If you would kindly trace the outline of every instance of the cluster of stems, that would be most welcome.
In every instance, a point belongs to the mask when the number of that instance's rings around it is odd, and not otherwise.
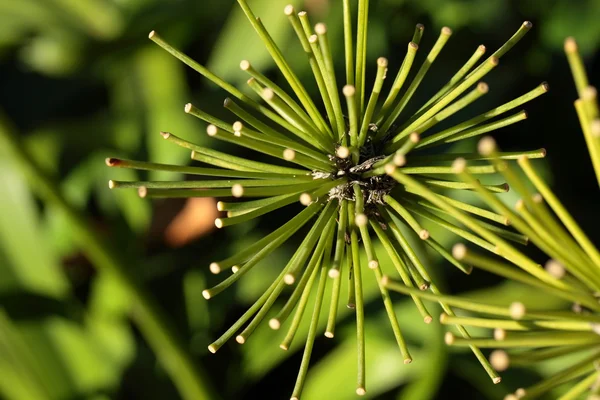
[[[402,359],[410,364],[412,357],[395,314],[388,290],[397,288],[384,274],[376,252],[377,240],[396,271],[426,324],[433,319],[422,298],[429,295],[439,303],[448,317],[454,318],[453,305],[439,290],[411,244],[412,234],[465,274],[470,274],[472,267],[445,249],[421,223],[427,223],[447,230],[487,250],[519,262],[524,260],[509,243],[526,244],[527,236],[506,227],[513,220],[504,214],[454,199],[456,191],[478,191],[490,196],[509,190],[507,184],[485,185],[471,176],[496,174],[509,160],[543,158],[546,150],[486,154],[446,152],[449,145],[522,121],[528,115],[518,107],[548,91],[545,82],[513,100],[450,127],[435,126],[488,93],[488,85],[481,81],[533,25],[526,21],[506,43],[481,62],[487,47],[480,45],[460,69],[416,112],[408,115],[405,109],[453,32],[445,26],[417,69],[415,60],[425,27],[418,24],[392,83],[384,85],[392,71],[386,58],[377,59],[375,80],[366,82],[366,57],[368,0],[359,0],[355,11],[348,0],[343,1],[345,76],[336,77],[327,27],[321,23],[312,26],[306,12],[297,13],[291,5],[283,10],[306,55],[319,96],[312,99],[272,37],[244,0],[237,0],[292,92],[285,90],[243,60],[239,67],[249,74],[248,87],[253,94],[248,96],[166,42],[154,31],[150,39],[230,94],[223,106],[233,114],[233,123],[221,120],[188,103],[184,111],[206,122],[208,136],[257,152],[262,162],[200,146],[167,132],[161,133],[165,140],[191,151],[191,158],[204,166],[182,166],[109,158],[108,166],[145,170],[170,171],[209,179],[177,181],[109,181],[110,188],[136,188],[143,198],[220,197],[217,208],[225,214],[214,221],[217,228],[242,223],[292,204],[305,206],[295,216],[268,235],[238,253],[210,264],[210,272],[228,275],[222,282],[202,292],[207,300],[224,291],[306,226],[308,231],[287,264],[255,303],[220,337],[208,347],[214,353],[232,338],[242,345],[266,317],[272,330],[287,329],[280,347],[286,351],[294,339],[311,297],[314,297],[310,326],[292,399],[300,398],[321,316],[326,316],[325,337],[334,338],[342,285],[348,285],[347,306],[355,311],[357,337],[357,395],[366,394],[366,388],[363,280],[369,277],[377,282]],[[468,345],[495,384],[500,377],[475,343]],[[462,170],[469,180],[458,179],[452,162],[458,157],[470,161]],[[557,279],[524,261],[526,268],[552,283]],[[453,323],[465,343],[473,341],[462,322]],[[280,307],[279,299],[285,291],[292,292]],[[575,296],[590,302],[588,296]]]
[[[479,142],[479,154],[488,156],[510,185],[521,197],[512,209],[480,185],[476,189],[482,200],[498,213],[508,219],[511,225],[548,256],[549,260],[542,266],[518,249],[482,227],[480,223],[443,200],[438,200],[438,205],[475,231],[479,231],[484,239],[495,248],[497,256],[481,255],[462,244],[455,245],[452,252],[455,258],[467,264],[529,286],[542,296],[552,296],[565,301],[566,309],[531,310],[518,300],[504,307],[448,296],[442,296],[419,292],[384,277],[383,282],[388,289],[432,301],[444,301],[462,311],[460,317],[445,313],[440,316],[441,324],[488,328],[493,332],[490,337],[465,339],[457,337],[451,332],[446,333],[446,344],[453,346],[473,346],[498,349],[491,353],[490,360],[495,370],[502,371],[510,366],[525,367],[566,356],[577,357],[577,361],[565,366],[560,372],[528,388],[521,388],[506,396],[506,400],[537,398],[562,385],[569,384],[569,389],[561,395],[560,400],[579,399],[586,392],[591,400],[600,396],[600,253],[532,166],[528,157],[519,157],[518,162],[521,171],[516,171],[500,158],[493,139],[486,137]],[[454,170],[464,183],[476,183],[464,159],[457,159],[453,164]],[[407,185],[420,185],[409,177],[390,168],[390,175]],[[422,186],[423,194],[435,200],[436,194]],[[531,184],[537,192],[529,190]]]

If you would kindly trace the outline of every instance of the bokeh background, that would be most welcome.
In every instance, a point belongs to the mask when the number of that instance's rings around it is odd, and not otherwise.
[[[202,122],[182,111],[188,101],[219,116],[227,116],[221,106],[226,94],[146,39],[152,29],[223,78],[243,88],[246,77],[237,67],[244,58],[278,82],[282,82],[271,61],[234,0],[1,0],[0,5],[0,129],[18,136],[32,157],[52,177],[73,208],[84,212],[92,228],[130,261],[129,267],[166,311],[218,399],[288,399],[297,374],[306,327],[302,328],[288,353],[276,346],[285,331],[273,332],[267,326],[257,330],[246,344],[228,343],[215,355],[209,354],[206,346],[228,328],[263,291],[277,271],[282,267],[301,238],[299,234],[235,286],[207,303],[200,291],[222,279],[210,274],[207,265],[267,234],[294,211],[294,205],[262,219],[219,231],[212,224],[217,214],[213,199],[149,201],[139,199],[135,192],[108,190],[107,179],[144,179],[147,175],[106,168],[103,158],[110,156],[174,163],[189,163],[189,153],[167,143],[157,134],[163,129],[203,145],[227,148],[226,144],[209,141]],[[19,369],[33,370],[55,399],[179,399],[177,391],[130,318],[130,299],[111,275],[100,273],[78,246],[73,227],[60,209],[39,199],[6,149],[0,146],[0,396],[16,400],[9,388],[19,384]],[[371,2],[367,73],[373,77],[376,57],[388,56],[392,72],[399,67],[417,21],[427,26],[417,61],[422,60],[443,25],[455,32],[414,97],[413,108],[421,104],[452,76],[480,43],[495,51],[527,18],[535,27],[502,61],[500,67],[485,79],[491,92],[459,115],[460,121],[515,98],[546,80],[552,90],[528,105],[529,119],[494,134],[503,150],[547,148],[549,157],[537,163],[561,199],[598,245],[600,241],[600,197],[573,106],[576,93],[562,49],[564,37],[574,36],[579,43],[593,86],[600,86],[600,1],[596,0],[380,0]],[[535,370],[507,371],[501,384],[493,386],[471,353],[446,349],[442,342],[443,330],[436,321],[426,326],[401,296],[394,297],[400,322],[411,344],[415,362],[407,367],[402,363],[380,300],[371,282],[367,292],[367,397],[381,399],[502,399],[507,392],[533,382],[556,367],[550,363]],[[317,338],[304,399],[355,399],[354,318],[344,310],[338,336],[332,340]],[[288,2],[309,12],[313,21],[328,22],[337,69],[343,71],[340,0],[247,0],[275,38],[301,78],[310,79],[308,65],[282,10]],[[552,306],[554,301],[478,270],[469,276],[460,275],[432,255],[424,254],[445,290],[504,304],[516,299],[533,306]],[[448,247],[458,240],[447,234],[443,241]],[[502,198],[512,205],[516,199],[508,193]],[[24,345],[28,354],[11,354]],[[544,256],[531,250],[534,257],[544,263]],[[173,175],[157,175],[152,178],[173,179]]]

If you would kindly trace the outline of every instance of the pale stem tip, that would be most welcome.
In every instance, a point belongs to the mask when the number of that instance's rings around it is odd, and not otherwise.
[[[452,164],[452,170],[455,174],[459,174],[464,172],[466,168],[467,163],[465,159],[460,157],[460,158],[455,159]]]
[[[236,266],[234,266],[230,269],[232,269],[232,273],[237,273],[239,271],[240,267]]]
[[[409,137],[409,140],[413,143],[418,143],[420,140],[420,136],[418,132],[412,132]]]
[[[386,173],[386,174],[390,175],[393,174],[396,169],[396,165],[392,164],[393,163],[389,163],[385,165],[384,169]]]
[[[283,152],[283,158],[288,161],[291,161],[295,159],[296,153],[293,149],[285,149]]]
[[[215,346],[211,344],[211,345],[208,346],[208,350],[213,354],[215,354],[217,350]]]
[[[566,271],[563,265],[559,262],[553,259],[549,259],[545,265],[545,268],[548,273],[557,279],[561,279],[565,276],[566,272]]]
[[[120,162],[120,160],[116,158],[106,158],[105,160],[105,164],[110,167],[112,167],[118,165]]]
[[[426,324],[430,324],[432,322],[433,318],[430,316],[425,316],[424,319],[424,323]]]
[[[486,46],[482,44],[483,45],[479,45],[477,51],[483,54],[486,52]]]
[[[295,282],[295,278],[294,276],[290,274],[286,274],[284,277],[284,283],[288,285],[293,285]]]
[[[330,338],[330,339],[334,337],[334,334],[332,332],[326,331],[324,334],[325,337]]]
[[[302,193],[299,198],[300,203],[305,206],[306,206],[310,205],[312,201],[312,197],[310,194],[306,193]]]
[[[442,312],[439,317],[439,320],[441,324],[445,323],[448,317],[448,314],[447,314],[443,312]]]
[[[148,34],[148,38],[150,38],[150,39],[154,37],[156,34],[155,30],[153,30]]]
[[[284,14],[288,16],[290,16],[294,13],[294,9],[293,5],[289,4],[290,5],[285,6],[284,10]]]
[[[218,211],[224,211],[224,208],[225,206],[223,202],[219,201],[216,206]]]
[[[597,97],[597,90],[595,87],[591,86],[587,86],[582,90],[581,99],[586,101],[595,100]]]
[[[327,32],[327,28],[325,24],[323,23],[317,23],[314,28],[315,31],[317,35],[325,35]]]
[[[460,243],[458,243],[453,246],[452,250],[452,254],[455,259],[460,260],[461,260],[466,256],[467,252],[467,248],[464,244]]]
[[[240,63],[240,69],[244,71],[246,71],[250,69],[251,65],[249,61],[247,60],[242,60]]]
[[[108,187],[111,189],[115,188],[115,186],[116,186],[114,181],[113,180],[109,180],[108,183]]]
[[[523,388],[518,388],[515,392],[515,394],[517,398],[521,398],[525,396],[526,394],[526,390]]]
[[[441,31],[442,34],[445,35],[450,36],[452,33],[452,29],[448,27],[443,27]]]
[[[168,132],[162,132],[161,130],[160,134],[164,139],[168,139],[169,138],[171,134]]]
[[[243,196],[244,190],[243,186],[240,184],[234,184],[231,189],[232,195],[234,197],[239,198]]]
[[[524,209],[525,208],[525,204],[523,200],[524,199],[518,199],[516,202],[514,207],[515,209],[520,211]]]
[[[381,57],[377,59],[377,65],[380,67],[387,67],[388,65],[388,59],[384,57]]]
[[[317,42],[318,40],[318,39],[317,35],[313,35],[315,34],[312,35],[308,38],[309,42],[309,43],[313,44]]]
[[[380,283],[385,286],[386,285],[389,283],[389,276],[385,275],[381,278]]]
[[[339,270],[335,269],[330,269],[328,272],[328,276],[331,278],[335,279],[335,278],[339,277],[340,273]]]
[[[378,261],[374,260],[370,260],[368,263],[368,268],[372,269],[376,269],[379,265]]]
[[[545,92],[549,91],[550,87],[550,85],[546,82],[542,82],[540,86],[544,89]]]
[[[396,166],[400,167],[405,165],[406,163],[406,159],[405,155],[396,153],[393,158],[393,160],[392,160],[395,165]]]
[[[498,341],[502,341],[506,339],[507,334],[506,330],[505,330],[501,328],[495,328],[493,332],[493,335],[494,339]]]
[[[519,302],[513,302],[510,306],[509,311],[512,318],[517,320],[523,318],[526,312],[526,308],[523,303]]]
[[[339,146],[336,151],[336,155],[341,158],[343,159],[347,158],[350,154],[350,150],[348,147],[344,146]]]
[[[140,198],[145,198],[147,195],[148,189],[144,186],[142,186],[138,188],[138,194]]]
[[[217,263],[214,262],[209,265],[209,270],[214,274],[219,274],[221,271],[221,269],[218,263]]]
[[[360,387],[356,389],[356,394],[360,396],[364,396],[366,393],[366,392],[365,388],[361,387]]]
[[[281,344],[279,345],[280,349],[281,349],[285,351],[289,350],[288,349],[288,346],[285,344]]]
[[[269,325],[271,329],[275,330],[279,330],[281,326],[281,324],[279,320],[275,318],[273,318],[269,320]]]
[[[187,103],[184,107],[184,109],[185,113],[189,113],[191,110],[193,106],[191,103]]]
[[[524,21],[523,24],[524,27],[529,29],[533,27],[533,26],[532,22],[528,21]]]
[[[496,151],[496,144],[495,140],[491,137],[489,136],[485,136],[479,141],[478,146],[478,151],[480,154],[484,156],[488,156],[492,154],[492,153]]]
[[[499,384],[501,382],[502,378],[500,377],[494,377],[492,380],[494,384]]]
[[[411,48],[415,50],[415,52],[418,48],[419,47],[418,44],[415,43],[411,41],[408,45],[410,51]]]
[[[404,364],[406,365],[412,363],[412,358],[405,358],[403,361]]]
[[[345,85],[343,88],[343,92],[344,96],[349,97],[351,97],[355,95],[355,87],[351,85]]]
[[[243,336],[239,335],[237,336],[236,337],[236,342],[240,344],[244,344],[245,342],[245,338]]]
[[[518,397],[513,394],[509,394],[505,396],[503,400],[518,400]]]
[[[451,345],[454,343],[455,339],[455,338],[454,334],[450,332],[446,332],[445,337],[444,335],[444,340],[447,345]]]
[[[359,227],[363,227],[367,225],[368,223],[368,218],[365,214],[361,213],[360,213],[356,215],[355,220],[355,224]]]
[[[270,88],[264,88],[262,92],[263,96],[266,100],[271,100],[273,99],[275,95],[273,90]]]
[[[507,370],[510,364],[510,360],[508,355],[506,351],[502,350],[494,350],[490,355],[490,362],[493,367],[496,371],[503,371]]]
[[[210,124],[209,126],[208,124],[206,131],[209,136],[214,136],[217,134],[218,130],[218,128],[214,125]]]
[[[209,291],[207,290],[203,290],[202,292],[202,296],[207,300],[211,298],[211,295]]]
[[[430,235],[429,231],[425,229],[424,229],[419,232],[419,236],[421,240],[425,240],[429,239]]]
[[[232,125],[233,130],[236,131],[241,132],[243,128],[243,123],[240,121],[235,121]]]
[[[565,52],[572,53],[578,52],[578,48],[576,40],[572,37],[567,37],[565,40],[564,44],[564,48]]]
[[[486,93],[489,91],[489,87],[487,83],[483,82],[479,82],[477,86],[477,90],[480,92],[485,94]]]
[[[214,222],[215,226],[220,229],[221,228],[223,227],[223,222],[221,218],[216,218]]]

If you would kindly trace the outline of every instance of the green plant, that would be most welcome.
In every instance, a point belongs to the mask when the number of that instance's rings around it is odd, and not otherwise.
[[[215,353],[229,338],[243,344],[269,312],[287,285],[296,285],[287,302],[268,324],[278,330],[296,310],[280,348],[287,349],[294,338],[313,286],[318,277],[317,294],[301,367],[292,398],[300,398],[324,300],[328,276],[332,279],[330,303],[325,336],[334,337],[343,273],[347,274],[348,306],[355,310],[357,330],[358,394],[365,394],[365,342],[361,252],[366,251],[367,264],[380,284],[383,275],[371,236],[373,231],[407,287],[440,293],[411,243],[411,231],[426,244],[467,275],[471,268],[454,257],[416,220],[418,215],[493,252],[496,248],[484,239],[490,234],[520,243],[527,241],[523,235],[499,226],[509,224],[505,216],[446,196],[438,192],[480,189],[479,181],[464,183],[453,179],[452,159],[461,156],[476,163],[466,169],[473,174],[494,174],[498,167],[480,164],[491,157],[474,153],[449,153],[444,147],[526,119],[524,110],[502,119],[493,119],[548,91],[545,83],[514,100],[464,122],[429,135],[430,129],[487,93],[487,84],[478,81],[498,65],[500,58],[517,43],[532,26],[526,21],[509,41],[477,66],[486,49],[480,45],[461,69],[441,89],[414,114],[405,116],[405,108],[453,31],[445,27],[411,82],[405,87],[423,32],[423,26],[418,24],[404,60],[384,101],[378,101],[389,66],[386,58],[377,59],[377,73],[370,93],[365,78],[368,1],[359,1],[355,30],[349,0],[343,3],[345,63],[345,85],[340,96],[325,24],[311,25],[305,12],[296,13],[291,5],[284,10],[308,58],[321,98],[312,100],[269,33],[243,0],[238,2],[292,90],[292,96],[244,60],[239,66],[251,76],[247,84],[266,105],[243,93],[174,48],[153,31],[149,38],[231,95],[223,105],[240,119],[231,125],[188,103],[184,111],[209,123],[208,136],[230,142],[272,158],[267,162],[235,156],[197,145],[162,131],[163,139],[190,150],[192,159],[217,168],[170,165],[110,158],[105,161],[112,167],[174,172],[222,179],[175,181],[109,181],[110,188],[136,188],[141,197],[156,198],[221,197],[258,200],[218,202],[218,209],[228,214],[214,222],[220,228],[250,220],[299,201],[306,207],[281,227],[239,253],[210,265],[212,273],[233,272],[221,283],[202,292],[208,300],[231,285],[316,217],[304,240],[280,274],[253,306],[208,349]],[[409,364],[412,359],[391,304],[386,285],[378,285],[404,362]],[[437,203],[442,202],[494,223],[481,222],[473,232],[458,226]],[[544,149],[497,155],[501,160],[544,157]],[[496,384],[500,379],[478,347],[470,346],[490,377]],[[433,318],[417,294],[412,297],[426,324]],[[482,186],[490,193],[505,192],[506,184]],[[460,325],[456,326],[467,341],[470,334]],[[440,302],[446,313],[454,315],[448,304]]]
[[[544,268],[536,261],[479,226],[477,221],[462,213],[447,202],[436,198],[435,194],[400,172],[389,169],[390,174],[404,184],[417,186],[425,196],[475,231],[480,230],[484,239],[495,247],[495,253],[505,260],[477,254],[462,244],[454,245],[453,254],[458,260],[511,280],[523,283],[544,296],[556,297],[565,301],[564,307],[557,309],[529,309],[517,299],[507,307],[454,297],[426,294],[393,282],[387,276],[382,279],[388,289],[430,300],[445,301],[468,314],[458,317],[447,314],[440,315],[441,323],[447,325],[459,324],[493,330],[493,338],[486,337],[469,339],[458,338],[451,332],[446,333],[446,344],[453,346],[475,346],[506,349],[491,352],[491,364],[501,372],[510,366],[536,368],[548,371],[547,378],[527,388],[521,388],[506,396],[505,400],[528,399],[538,398],[560,387],[560,400],[578,399],[584,394],[588,400],[600,397],[600,300],[600,253],[552,191],[524,156],[517,161],[522,171],[516,171],[499,158],[495,141],[487,136],[479,142],[479,153],[489,158],[511,186],[521,196],[513,210],[482,187],[467,170],[467,160],[457,159],[452,166],[463,182],[474,184],[481,198],[498,213],[510,220],[513,227],[524,235],[549,258]],[[595,88],[590,87],[574,39],[568,38],[564,44],[580,98],[574,103],[594,166],[598,175],[598,107]]]

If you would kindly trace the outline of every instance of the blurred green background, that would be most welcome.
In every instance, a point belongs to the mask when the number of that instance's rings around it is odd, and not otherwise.
[[[209,274],[208,265],[268,233],[295,210],[295,205],[262,219],[219,231],[212,227],[216,214],[214,200],[149,202],[138,198],[135,192],[108,190],[107,179],[144,179],[147,175],[125,170],[109,170],[103,162],[106,156],[187,164],[190,154],[166,143],[158,134],[163,129],[195,142],[243,154],[240,149],[209,141],[202,123],[182,111],[188,101],[219,116],[227,116],[221,106],[225,94],[150,42],[146,35],[152,29],[227,80],[242,87],[246,78],[237,65],[245,58],[280,83],[271,61],[234,0],[1,0],[0,5],[0,130],[18,136],[33,159],[51,176],[72,207],[85,214],[91,229],[123,256],[131,273],[141,280],[168,315],[218,399],[289,398],[299,366],[306,325],[301,330],[288,353],[276,346],[284,333],[261,326],[244,346],[229,342],[216,355],[208,354],[207,345],[227,329],[264,290],[301,238],[299,234],[235,286],[207,303],[200,292],[223,278]],[[176,399],[180,395],[130,317],[131,299],[111,274],[100,273],[78,244],[76,231],[62,209],[37,197],[5,145],[0,147],[0,396],[9,399]],[[482,42],[493,52],[528,18],[535,27],[502,61],[501,66],[489,76],[490,93],[458,118],[468,118],[526,92],[547,79],[552,91],[528,106],[529,120],[495,134],[504,150],[547,147],[549,154],[543,166],[557,193],[593,238],[600,238],[600,198],[572,104],[576,94],[561,47],[565,36],[575,36],[585,57],[592,85],[600,85],[600,1],[478,0],[371,0],[367,75],[373,77],[376,57],[389,57],[391,72],[398,68],[417,21],[427,26],[418,60],[422,60],[443,25],[451,27],[455,33],[414,97],[416,107],[443,85]],[[528,385],[557,366],[550,364],[533,371],[508,371],[500,385],[493,386],[471,353],[446,349],[442,343],[443,331],[437,322],[425,326],[402,296],[394,298],[400,322],[411,344],[415,363],[403,365],[371,275],[365,293],[367,303],[367,397],[382,399],[502,399],[507,392]],[[305,399],[355,399],[354,320],[346,311],[335,340],[318,337],[304,394]],[[552,300],[477,270],[469,277],[460,275],[432,255],[424,254],[444,289],[505,304],[516,299],[535,306],[553,306]],[[307,81],[311,71],[282,11],[291,0],[247,0],[275,38],[301,78]],[[290,3],[309,12],[313,21],[327,21],[338,70],[342,74],[341,0],[295,0]],[[442,232],[448,247],[458,239]],[[172,179],[173,175],[154,174],[151,178]],[[43,387],[41,398],[31,387]],[[511,204],[516,200],[509,194],[503,197]],[[530,250],[542,263],[544,256]]]

